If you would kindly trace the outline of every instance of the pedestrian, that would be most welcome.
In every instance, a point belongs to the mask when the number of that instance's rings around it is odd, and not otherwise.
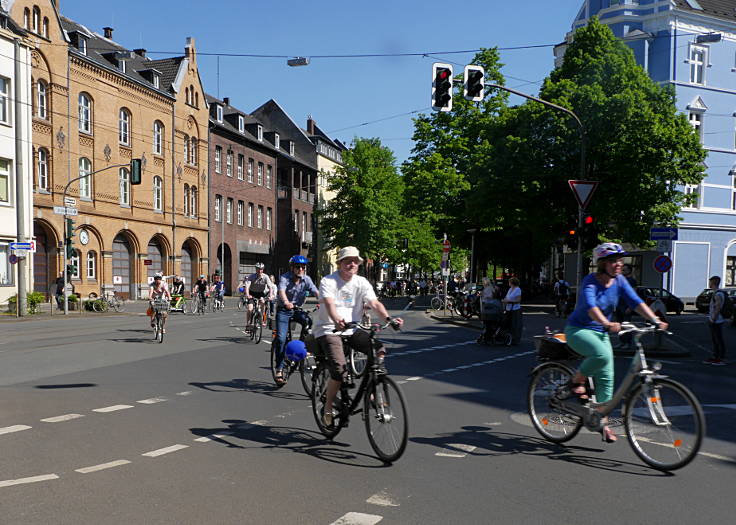
[[[710,330],[713,346],[713,352],[712,357],[703,361],[704,364],[709,364],[717,366],[721,366],[727,364],[725,360],[725,345],[723,335],[723,327],[724,319],[721,313],[725,299],[725,292],[719,289],[721,278],[718,276],[712,276],[709,280],[709,286],[713,291],[710,302],[709,307],[708,325]]]
[[[503,313],[503,306],[499,297],[499,290],[489,278],[483,277],[483,288],[481,294],[481,320],[483,321],[484,329],[477,342],[482,343],[487,343],[491,342],[496,329],[502,321]]]
[[[56,285],[55,296],[57,304],[58,309],[63,309],[64,293],[64,285],[65,287],[64,278],[64,272],[62,271],[57,279],[56,278],[55,285]]]
[[[510,318],[510,329],[512,337],[512,345],[517,345],[520,343],[523,325],[521,305],[522,292],[519,279],[512,276],[509,280],[509,289],[502,301],[505,307],[505,311]]]

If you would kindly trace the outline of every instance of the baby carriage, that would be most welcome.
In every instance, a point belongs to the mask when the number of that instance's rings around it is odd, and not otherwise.
[[[510,332],[510,317],[509,313],[505,312],[501,301],[497,299],[489,301],[484,301],[481,306],[481,319],[484,325],[484,330],[478,340],[479,343],[510,346],[512,341],[512,336]]]

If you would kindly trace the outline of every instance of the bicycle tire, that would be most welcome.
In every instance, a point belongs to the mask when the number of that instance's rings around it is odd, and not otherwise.
[[[442,300],[438,297],[433,297],[430,302],[430,307],[435,310],[437,310],[437,311],[442,309],[443,304]]]
[[[313,384],[312,379],[313,373],[315,369],[315,365],[309,364],[313,362],[313,358],[308,357],[299,362],[299,372],[303,388],[307,396],[311,397]],[[308,358],[310,361],[308,362]]]
[[[103,299],[98,299],[93,302],[93,310],[102,313],[107,312],[109,307],[108,303]]]
[[[252,317],[254,321],[253,329],[255,341],[256,344],[259,344],[262,339],[263,326],[262,319],[262,315],[259,308],[254,308],[253,316]]]
[[[125,309],[123,302],[118,298],[115,296],[110,300],[109,305],[117,312],[123,312]]]
[[[367,436],[371,446],[381,460],[387,463],[392,463],[401,457],[407,447],[409,421],[408,412],[404,396],[398,384],[391,377],[384,375],[380,375],[370,382],[364,396],[364,418]]]
[[[245,306],[245,298],[242,296],[241,296],[237,304],[237,309],[240,311],[242,311],[244,306]]]
[[[158,314],[156,323],[157,325],[157,338],[159,343],[162,343],[164,338],[164,334],[163,323],[162,314]]]
[[[158,322],[154,317],[153,331],[154,329],[154,341],[158,341],[158,333],[159,329]]]
[[[676,381],[665,378],[652,379],[651,387],[654,391],[649,390],[650,386],[641,383],[633,389],[626,401],[624,418],[626,435],[635,454],[645,463],[655,469],[667,472],[684,467],[695,458],[700,448],[705,431],[705,419],[701,405],[695,396],[688,388]],[[654,421],[655,417],[664,418],[658,422]]]
[[[548,363],[538,368],[531,377],[527,393],[528,412],[532,423],[537,432],[548,441],[559,443],[565,442],[576,436],[583,424],[582,419],[551,407],[550,400],[560,386],[565,385],[574,374],[573,370],[566,366],[559,363]]]
[[[312,376],[312,383],[311,402],[313,415],[319,431],[328,439],[334,438],[340,431],[343,427],[346,421],[343,412],[339,411],[334,418],[332,427],[326,427],[322,420],[322,413],[324,406],[326,395],[326,389],[330,378],[328,366],[324,361],[317,364]],[[333,406],[333,412],[335,407]]]
[[[366,369],[368,356],[364,353],[357,350],[351,347],[348,356],[348,364],[350,367],[351,371],[356,378],[360,378],[364,374]]]

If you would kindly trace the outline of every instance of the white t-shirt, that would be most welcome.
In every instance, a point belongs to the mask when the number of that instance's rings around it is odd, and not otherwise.
[[[320,283],[320,299],[331,298],[334,302],[338,316],[348,322],[361,322],[363,314],[363,305],[376,299],[376,295],[370,282],[362,276],[355,275],[348,281],[344,281],[337,271],[327,276],[323,277]],[[326,306],[319,309],[319,317],[315,325],[314,332],[315,338],[328,334],[332,334],[335,326],[327,311]],[[353,330],[346,330],[343,335],[350,335]]]
[[[513,301],[521,299],[521,290],[519,286],[515,288],[510,288],[507,293],[505,299]],[[512,311],[519,310],[521,307],[520,303],[505,303],[505,311]]]

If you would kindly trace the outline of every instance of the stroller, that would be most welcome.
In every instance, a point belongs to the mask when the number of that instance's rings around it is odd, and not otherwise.
[[[492,299],[494,300],[481,302],[481,319],[484,325],[484,331],[478,339],[479,343],[510,346],[512,341],[512,336],[510,332],[510,313],[504,311],[503,305],[499,299]]]

